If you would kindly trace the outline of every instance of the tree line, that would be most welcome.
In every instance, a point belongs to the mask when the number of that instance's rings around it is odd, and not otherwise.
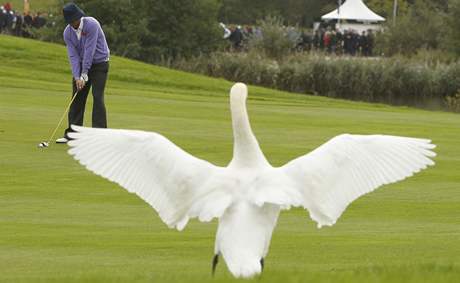
[[[103,26],[112,51],[115,54],[148,62],[157,62],[167,59],[188,58],[204,54],[208,54],[220,49],[225,42],[222,38],[223,32],[217,22],[245,25],[251,25],[268,16],[275,16],[283,19],[284,24],[304,29],[311,28],[313,22],[320,20],[320,16],[336,8],[340,0],[173,0],[77,0],[76,2],[88,15],[97,18]],[[380,54],[391,56],[396,54],[411,55],[422,49],[433,49],[460,54],[460,0],[398,0],[398,14],[393,22],[393,0],[363,0],[369,7],[386,18],[385,31],[376,41],[376,49]],[[53,26],[35,33],[36,38],[53,41],[62,41],[62,30],[66,23],[58,16]],[[57,0],[55,9],[58,15],[65,1]]]

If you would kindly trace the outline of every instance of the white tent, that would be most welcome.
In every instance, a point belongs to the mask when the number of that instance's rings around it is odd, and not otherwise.
[[[360,0],[346,0],[339,8],[329,13],[322,16],[321,18],[324,20],[352,20],[366,22],[380,22],[385,21],[385,19],[372,11]]]

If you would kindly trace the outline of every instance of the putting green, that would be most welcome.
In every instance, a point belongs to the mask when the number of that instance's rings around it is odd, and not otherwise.
[[[206,224],[192,221],[183,232],[168,229],[150,207],[135,196],[84,169],[66,153],[66,146],[52,144],[48,149],[38,149],[36,144],[46,140],[57,123],[70,97],[70,72],[64,47],[30,40],[0,36],[0,282],[228,282],[233,280],[222,261],[213,280],[210,275],[216,221]],[[248,108],[253,129],[269,161],[274,165],[280,165],[315,148],[335,135],[342,133],[373,134],[377,133],[431,138],[438,146],[435,166],[405,181],[384,187],[353,202],[335,226],[318,230],[305,211],[297,209],[282,213],[272,241],[261,282],[460,282],[460,115],[353,102],[282,92],[249,86]],[[106,99],[110,127],[148,130],[161,133],[189,152],[219,165],[229,162],[232,152],[232,136],[228,97],[231,82],[174,71],[112,56]],[[91,99],[89,100],[86,123],[90,125]]]

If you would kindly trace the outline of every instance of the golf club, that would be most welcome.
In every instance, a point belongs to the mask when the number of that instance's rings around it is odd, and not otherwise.
[[[38,145],[39,148],[44,148],[49,147],[50,143],[57,131],[61,124],[64,119],[65,116],[69,110],[79,91],[77,90],[73,96],[70,102],[66,108],[59,122],[54,130],[48,140],[40,143]]]

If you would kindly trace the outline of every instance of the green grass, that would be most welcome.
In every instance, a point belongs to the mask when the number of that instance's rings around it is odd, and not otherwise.
[[[224,265],[219,265],[216,277],[212,280],[210,273],[216,223],[204,224],[193,220],[183,232],[168,229],[148,205],[115,185],[87,171],[66,153],[66,146],[54,145],[44,150],[37,149],[36,144],[47,139],[69,101],[71,77],[64,47],[0,35],[0,282],[234,282]],[[259,282],[460,282],[460,129],[459,116],[454,114],[367,104],[285,93],[251,86],[248,107],[254,131],[268,159],[275,165],[280,165],[311,150],[335,135],[345,132],[364,134],[377,133],[431,138],[438,145],[436,166],[405,181],[386,187],[359,199],[350,206],[335,226],[318,230],[305,211],[298,209],[282,213],[273,237],[265,271]],[[106,99],[110,127],[157,131],[193,154],[224,166],[231,159],[232,141],[228,96],[230,82],[170,70],[112,56]]]

